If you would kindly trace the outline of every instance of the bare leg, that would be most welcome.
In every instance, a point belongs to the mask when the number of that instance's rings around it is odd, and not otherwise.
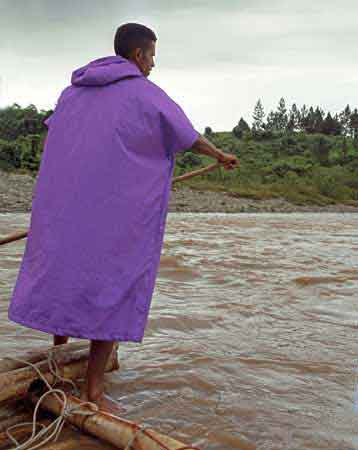
[[[105,396],[104,391],[104,379],[105,367],[114,345],[114,341],[106,341],[92,340],[91,343],[87,374],[86,379],[85,389],[81,396],[82,399],[90,401],[97,404],[101,409],[114,414],[117,414],[124,411],[119,405],[118,403]]]
[[[54,335],[54,339],[53,341],[55,346],[57,345],[66,344],[68,341],[68,336],[64,336]]]

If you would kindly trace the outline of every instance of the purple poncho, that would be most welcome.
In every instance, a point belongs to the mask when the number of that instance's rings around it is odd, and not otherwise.
[[[12,296],[9,312],[10,319],[23,325],[53,334],[92,339],[142,342],[159,265],[176,153],[190,148],[200,136],[180,107],[160,88],[145,77],[134,63],[120,56],[109,56],[95,60],[73,72],[70,85],[61,93],[54,112],[46,121],[48,131],[34,193],[29,231],[24,254]]]

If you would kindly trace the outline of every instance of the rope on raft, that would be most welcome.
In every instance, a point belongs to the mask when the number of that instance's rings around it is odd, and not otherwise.
[[[6,434],[15,446],[14,450],[33,450],[43,445],[52,439],[57,440],[61,432],[67,417],[72,414],[77,414],[87,416],[95,414],[98,410],[98,406],[91,402],[83,402],[74,408],[70,408],[67,404],[67,397],[63,390],[55,388],[49,384],[46,378],[35,364],[24,360],[10,357],[4,358],[17,361],[29,366],[35,370],[48,389],[39,399],[34,409],[32,422],[26,422],[14,425],[10,427],[6,430]],[[42,429],[37,434],[36,431],[38,410],[44,398],[50,394],[54,394],[60,403],[62,398],[62,405],[61,414],[51,423],[47,427],[41,424]],[[57,364],[51,353],[48,353],[48,360],[49,370],[56,379],[65,383],[69,383],[77,392],[78,389],[74,382],[60,376]],[[12,436],[11,431],[17,428],[32,424],[32,431],[31,435],[25,442],[21,444]],[[81,408],[86,405],[94,409],[91,411],[86,411]],[[47,437],[37,444],[34,443],[48,433],[50,433]],[[54,386],[57,382],[55,380]]]
[[[207,166],[203,168],[193,171],[177,177],[173,178],[172,183],[178,182],[179,181],[183,181],[192,177],[204,174],[205,173],[209,172],[217,168],[218,167],[223,165],[223,163],[217,162],[219,163],[214,163]],[[28,233],[28,231],[20,231],[22,232],[17,232],[0,239],[0,245],[2,245],[27,237]]]
[[[11,357],[7,357],[3,358],[20,362],[34,369],[44,383],[48,390],[40,396],[35,406],[33,414],[32,422],[25,422],[11,426],[5,431],[10,441],[16,446],[11,450],[34,450],[47,443],[53,438],[55,443],[59,437],[67,418],[74,414],[85,416],[91,416],[96,414],[99,410],[97,405],[89,401],[85,401],[74,407],[69,407],[66,394],[63,390],[54,387],[58,381],[70,384],[77,394],[79,394],[79,390],[77,386],[74,382],[59,375],[59,369],[53,354],[49,351],[48,358],[48,363],[49,369],[55,380],[52,387],[38,367],[34,364],[28,361]],[[54,394],[59,402],[62,403],[61,414],[47,426],[37,423],[37,417],[39,408],[44,398],[50,394]],[[128,442],[124,450],[131,450],[133,443],[140,433],[143,433],[158,444],[165,450],[172,450],[149,433],[148,429],[148,425],[143,426],[137,425],[138,428],[131,438]],[[10,432],[19,427],[23,427],[27,425],[32,425],[32,434],[24,443],[20,444]],[[189,446],[184,446],[174,450],[202,450],[197,447]],[[36,433],[37,425],[41,425],[41,430]],[[84,411],[84,406],[91,408]],[[45,438],[39,442],[37,442],[40,438]]]

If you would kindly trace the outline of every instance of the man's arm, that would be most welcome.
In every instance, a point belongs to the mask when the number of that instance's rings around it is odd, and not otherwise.
[[[217,159],[220,162],[225,162],[227,158],[227,154],[223,152],[216,147],[208,140],[203,136],[201,134],[198,139],[195,141],[190,150],[196,153],[204,154],[212,157]]]

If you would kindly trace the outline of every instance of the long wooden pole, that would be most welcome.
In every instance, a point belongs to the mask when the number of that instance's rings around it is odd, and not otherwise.
[[[13,352],[10,354],[2,354],[0,361],[0,380],[1,378],[1,374],[21,368],[26,367],[26,364],[17,360],[7,359],[7,357],[15,357],[21,360],[29,362],[33,364],[47,359],[49,350],[49,345],[45,346],[41,346],[35,349],[19,354]],[[71,353],[89,349],[89,342],[77,341],[70,343],[64,344],[51,347],[51,351],[52,355],[56,358],[62,358],[63,353]]]
[[[11,399],[22,398],[26,396],[31,384],[40,377],[33,367],[29,366],[25,366],[16,369],[12,369],[6,372],[0,373],[0,402]],[[87,369],[89,352],[89,347],[75,351],[65,351],[70,344],[64,344],[62,350],[56,352],[55,356],[52,357],[56,363],[61,377],[73,380],[85,377]],[[36,363],[36,366],[41,372],[51,385],[56,381],[56,377],[52,372],[48,363],[47,353],[45,358]],[[117,370],[119,367],[117,351],[117,347],[115,347],[107,363],[106,371],[110,371]],[[17,359],[24,359],[19,356],[15,355]]]
[[[173,184],[179,181],[183,181],[196,176],[202,175],[213,170],[222,165],[222,163],[214,163],[207,166],[203,168],[193,171],[177,177],[173,178],[172,183]],[[19,231],[21,232],[16,232],[5,237],[0,239],[0,245],[4,245],[8,243],[16,241],[24,238],[28,236],[28,231]]]
[[[172,183],[173,183],[186,180],[195,176],[202,175],[215,169],[222,165],[222,163],[214,163],[202,168],[185,174],[177,177],[173,178]]]
[[[0,239],[0,245],[2,245],[27,237],[28,233],[28,231],[22,231],[20,232],[16,232],[5,237]]]

